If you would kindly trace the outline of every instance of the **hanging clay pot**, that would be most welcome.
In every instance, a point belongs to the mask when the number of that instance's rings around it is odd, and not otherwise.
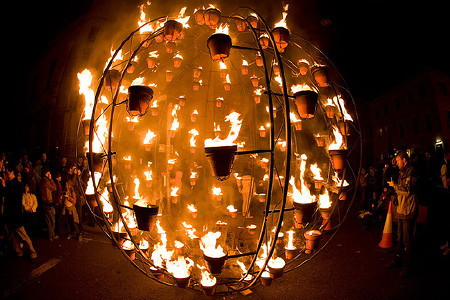
[[[183,29],[183,25],[179,22],[175,20],[169,20],[165,22],[163,32],[165,41],[175,41],[179,36]]]
[[[139,86],[130,86],[128,89],[128,96],[127,109],[128,113],[132,116],[141,116],[145,115],[148,109],[150,102],[153,98],[153,91],[150,87],[146,86]]]
[[[309,90],[305,90],[297,92],[294,95],[295,99],[294,100],[294,104],[296,105],[298,114],[302,118],[308,118],[306,119],[313,118],[315,115],[315,110],[318,98],[318,94],[316,92]]]
[[[205,25],[209,26],[210,28],[215,29],[220,21],[221,17],[221,12],[217,9],[213,8],[209,8],[204,11],[204,19]]]
[[[214,61],[222,60],[228,57],[229,57],[230,51],[232,44],[232,42],[230,36],[226,34],[222,33],[215,33],[208,38],[207,42],[207,46],[209,50],[211,58]]]
[[[288,29],[284,27],[277,27],[272,30],[272,35],[273,35],[276,46],[279,52],[283,53],[285,49],[288,45],[290,40],[290,33]]]
[[[328,67],[326,66],[314,66],[311,68],[311,72],[315,80],[319,87],[324,87],[329,86],[329,82]]]

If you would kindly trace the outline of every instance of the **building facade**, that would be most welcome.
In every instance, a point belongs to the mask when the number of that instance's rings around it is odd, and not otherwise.
[[[450,76],[435,69],[426,68],[398,85],[379,97],[370,102],[369,108],[372,127],[373,153],[375,160],[382,162],[391,157],[395,151],[402,149],[411,154],[417,151],[435,151],[439,154],[450,146]]]

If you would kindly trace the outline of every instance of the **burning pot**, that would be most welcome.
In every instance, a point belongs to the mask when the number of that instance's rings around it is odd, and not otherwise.
[[[299,61],[298,65],[300,74],[302,75],[306,75],[309,69],[309,64],[303,61]]]
[[[217,179],[222,181],[227,179],[231,173],[232,168],[233,166],[235,153],[237,149],[237,145],[232,145],[228,146],[210,147],[205,147],[206,158],[208,159],[212,171],[212,175]]]
[[[299,113],[300,117],[305,118],[313,118],[315,115],[315,110],[318,98],[318,94],[314,91],[308,90],[305,90],[297,92],[294,95],[295,99],[294,100],[294,104],[296,105],[298,113]]]
[[[97,201],[96,200],[95,194],[86,194],[86,200],[92,208],[93,207],[97,207],[98,205]]]
[[[217,284],[215,283],[212,285],[207,285],[201,284],[202,289],[203,293],[207,296],[212,296],[215,292]]]
[[[311,72],[315,80],[319,87],[324,87],[329,86],[329,82],[328,67],[326,66],[314,66],[311,68]]]
[[[205,24],[204,12],[206,12],[202,9],[199,9],[194,12],[194,18],[196,22],[198,25],[202,25]]]
[[[319,210],[321,214],[322,220],[322,222],[321,226],[325,228],[323,230],[327,231],[332,229],[333,228],[331,224],[330,214],[331,212],[330,208],[319,208]]]
[[[206,262],[207,262],[208,268],[211,274],[214,275],[220,275],[222,272],[223,267],[228,257],[228,256],[226,253],[224,256],[220,257],[211,257],[204,255],[203,256]]]
[[[108,70],[105,78],[106,82],[106,89],[109,90],[115,90],[117,87],[121,77],[121,75],[119,71],[114,69],[109,69],[111,70]]]
[[[209,8],[205,10],[203,15],[204,19],[204,24],[214,29],[218,24],[220,22],[221,16],[221,12],[217,9],[213,8]]]
[[[132,241],[128,240],[127,240],[123,243],[122,247],[125,252],[130,259],[130,260],[134,260],[135,259],[136,251],[135,247]]]
[[[90,167],[93,172],[102,172],[103,168],[103,162],[104,162],[103,158],[104,154],[102,153],[92,153],[93,157],[93,165],[91,166]],[[88,159],[89,162],[91,153],[90,152],[86,152],[86,156]]]
[[[265,271],[264,271],[261,276],[260,279],[262,287],[263,286],[270,286],[272,282],[273,279],[271,277],[269,272]]]
[[[317,248],[322,234],[321,231],[317,230],[311,230],[306,232],[305,231],[304,235],[306,243],[305,248],[305,253],[308,254],[312,253],[313,250]]]
[[[178,287],[183,288],[188,288],[190,283],[190,275],[189,277],[181,278],[174,277],[176,283]]]
[[[246,30],[247,29],[247,25],[245,21],[241,19],[237,20],[236,19],[235,26],[236,24],[236,29],[241,32]]]
[[[133,209],[135,213],[137,224],[138,229],[146,231],[152,231],[154,227],[156,224],[159,207],[156,205],[148,205],[147,207],[141,206],[134,204]]]
[[[334,150],[330,150],[328,151],[329,153],[331,163],[334,170],[340,170],[344,169],[346,161],[347,153],[348,151],[345,149],[338,149]]]
[[[222,33],[215,33],[208,38],[207,42],[207,46],[210,52],[211,59],[214,61],[222,60],[228,57],[229,56],[232,43],[230,36],[226,34]]]
[[[168,20],[164,25],[164,29],[163,33],[164,35],[164,39],[167,41],[172,41],[176,40],[179,36],[183,29],[183,25],[179,22],[174,20]]]
[[[303,228],[303,224],[306,223],[310,223],[312,219],[312,216],[317,206],[317,202],[305,203],[303,203],[293,202],[294,209],[295,225],[296,228]]]
[[[127,109],[128,113],[132,116],[141,116],[145,115],[148,109],[150,102],[153,98],[153,91],[150,87],[146,86],[139,86],[130,86],[128,89],[128,96]]]
[[[277,27],[272,30],[272,34],[274,38],[276,46],[279,52],[283,53],[285,49],[288,45],[290,40],[290,33],[288,29],[284,27]]]
[[[90,128],[90,124],[91,120],[89,119],[86,119],[82,120],[83,129],[85,136],[88,136],[89,134]]]

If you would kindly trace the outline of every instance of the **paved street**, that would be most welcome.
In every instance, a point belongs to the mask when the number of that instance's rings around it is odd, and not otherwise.
[[[425,247],[422,240],[415,273],[409,278],[398,278],[399,269],[385,269],[384,265],[390,260],[387,251],[378,247],[383,228],[372,228],[364,232],[355,214],[350,216],[328,245],[312,260],[301,267],[285,274],[267,287],[259,285],[251,289],[252,293],[246,296],[238,294],[225,297],[230,299],[363,299],[448,299],[449,270],[449,257],[445,257],[440,254],[438,247]],[[40,238],[33,240],[39,256],[35,261],[30,262],[23,258],[2,257],[0,261],[0,283],[2,298],[9,299],[204,299],[211,298],[187,289],[164,286],[148,278],[131,265],[103,234],[100,230],[87,227],[86,237],[83,241],[60,239],[53,242]]]

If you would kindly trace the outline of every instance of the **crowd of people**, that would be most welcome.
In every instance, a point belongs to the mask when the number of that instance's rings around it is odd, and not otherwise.
[[[44,152],[32,162],[27,154],[16,156],[3,153],[0,158],[0,256],[10,251],[21,257],[26,254],[32,259],[36,258],[37,254],[32,242],[34,238],[47,238],[50,242],[62,238],[75,238],[82,242],[84,232],[83,223],[94,227],[93,219],[89,217],[89,212],[83,192],[86,188],[89,177],[88,163],[86,157],[78,157],[76,161],[72,163],[65,157],[51,161]]]
[[[418,241],[425,235],[433,240],[431,244],[440,249],[443,255],[449,255],[450,228],[447,215],[450,210],[450,150],[443,153],[441,157],[435,157],[434,153],[430,151],[424,153],[416,152],[410,156],[404,151],[399,151],[392,160],[380,167],[370,166],[367,172],[362,168],[359,175],[360,197],[360,212],[359,216],[363,219],[368,219],[379,225],[383,225],[390,205],[396,229],[394,233],[396,237],[393,260],[385,267],[391,268],[402,267],[399,276],[409,276],[413,270],[415,253]],[[367,227],[368,220],[362,223]]]

